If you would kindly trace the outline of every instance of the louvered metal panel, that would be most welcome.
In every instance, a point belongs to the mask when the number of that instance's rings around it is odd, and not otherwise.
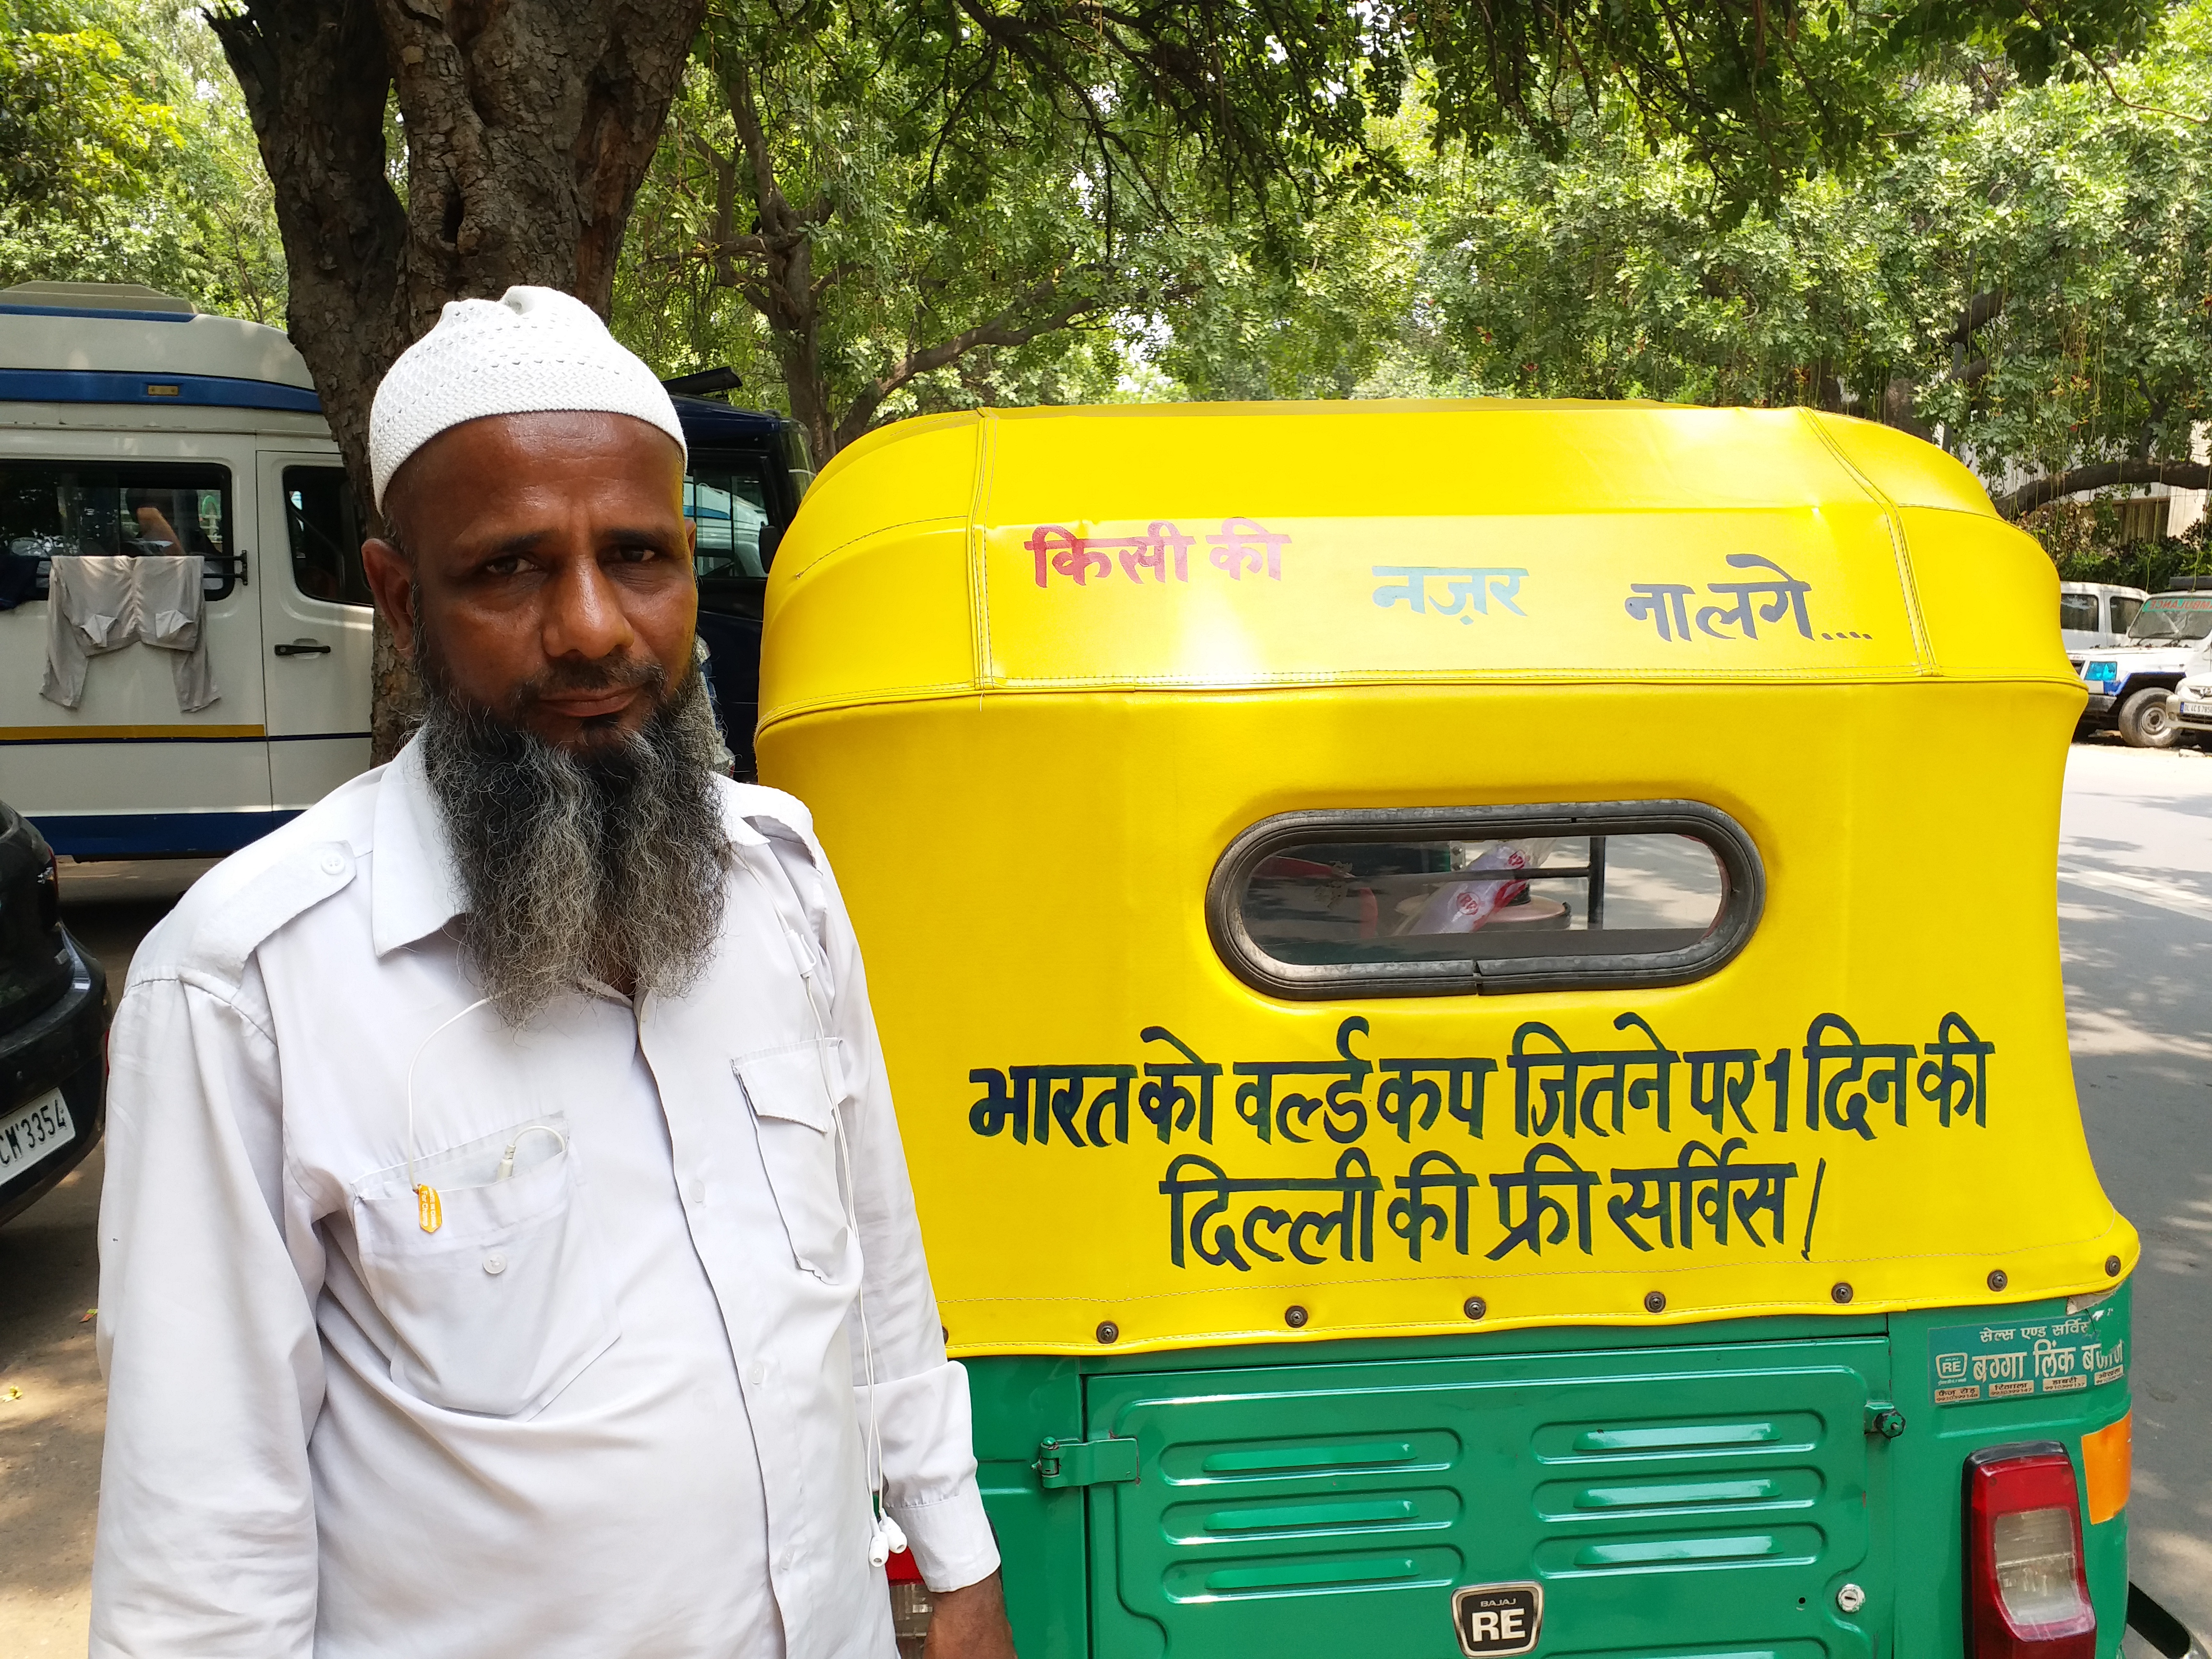
[[[1869,1535],[1865,1407],[1888,1385],[1886,1343],[1867,1339],[1090,1377],[1087,1431],[1138,1442],[1140,1479],[1091,1492],[1095,1585],[1093,1655],[1389,1653],[1395,1659],[1449,1659],[1459,1651],[1450,1618],[1451,1592],[1462,1585],[1534,1580],[1545,1591],[1540,1654],[1729,1659],[1871,1659],[1875,1620],[1887,1618],[1885,1553]],[[1838,1612],[1834,1592],[1848,1579],[1870,1592],[1858,1619]]]

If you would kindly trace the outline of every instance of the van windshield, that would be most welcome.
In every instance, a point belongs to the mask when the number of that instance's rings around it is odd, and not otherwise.
[[[2145,603],[2127,632],[2130,643],[2151,645],[2202,640],[2212,635],[2212,594],[2156,597]]]

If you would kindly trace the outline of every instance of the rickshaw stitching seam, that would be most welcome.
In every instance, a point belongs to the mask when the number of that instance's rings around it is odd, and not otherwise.
[[[981,693],[988,687],[992,645],[990,599],[982,509],[995,458],[996,417],[991,410],[981,410],[977,426],[975,471],[966,527],[968,579],[970,603],[970,659],[969,680],[963,690]]]
[[[1012,1296],[939,1298],[946,1306],[1017,1304],[1092,1306],[1235,1294],[1261,1286],[1238,1283],[1178,1291],[1081,1297]],[[1952,1259],[1980,1262],[1989,1259],[2014,1260],[2088,1243],[2110,1237],[2114,1230],[2110,1224],[2100,1231],[2008,1252],[1937,1251],[1823,1258],[1820,1262],[1796,1264],[1809,1268],[1864,1264]],[[1263,1288],[1271,1291],[1349,1288],[1388,1285],[1465,1283],[1479,1276],[1462,1273],[1416,1275],[1362,1276],[1318,1280],[1272,1282]],[[1653,1272],[1674,1275],[1703,1273],[1738,1273],[1759,1263],[1714,1262],[1654,1267]],[[1482,1283],[1549,1281],[1565,1276],[1559,1273],[1492,1272],[1479,1275]],[[1790,1308],[1802,1305],[1796,1300],[1764,1300],[1729,1304],[1734,1306]],[[1615,1276],[1633,1277],[1633,1268],[1607,1269]]]
[[[880,687],[787,703],[763,718],[762,729],[812,713],[865,707],[874,702],[962,699],[969,696],[1054,695],[1071,690],[1176,690],[1235,696],[1258,690],[1446,685],[1503,685],[1570,683],[1595,686],[1620,684],[1693,686],[1715,684],[1865,685],[1910,685],[1936,679],[1950,684],[2048,686],[2072,689],[2079,683],[2054,675],[2029,673],[1985,674],[1905,670],[1845,678],[1819,671],[1724,671],[1693,677],[1667,671],[1611,670],[1600,676],[1569,670],[1542,670],[1475,678],[1452,672],[1307,674],[1271,681],[1220,684],[1161,676],[1127,677],[1117,679],[1073,677],[1018,682],[941,681]]]
[[[865,541],[895,532],[932,524],[963,524],[964,520],[957,514],[938,514],[880,525],[836,544],[818,553],[794,570],[789,579],[793,582],[802,581],[825,561]]]
[[[1472,674],[1461,671],[1314,671],[1231,683],[1161,674],[1039,676],[989,680],[976,689],[1005,693],[1084,688],[1103,690],[1158,687],[1237,693],[1289,687],[1410,684],[1516,684],[1538,683],[1683,684],[1691,686],[1724,684],[1911,684],[1933,678],[1966,680],[1967,676],[1942,676],[1923,667],[1840,672],[1818,669],[1723,670],[1692,674],[1670,670],[1604,669],[1530,669]],[[2055,675],[2044,683],[2062,684]]]
[[[1888,535],[1923,674],[1940,674],[1942,666],[1935,653],[1917,592],[1917,581],[1897,503],[1850,459],[1816,412],[1808,410],[1803,416],[1839,465],[1856,481],[1880,507]]]

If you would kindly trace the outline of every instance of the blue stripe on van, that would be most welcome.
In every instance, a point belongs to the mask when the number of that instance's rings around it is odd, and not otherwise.
[[[318,395],[311,390],[275,383],[231,377],[133,372],[0,368],[0,400],[226,407],[316,413],[323,410]],[[173,392],[152,393],[151,386],[174,387]]]
[[[254,811],[134,814],[67,814],[35,816],[31,820],[57,853],[74,856],[122,857],[186,854],[224,854],[246,846],[297,816],[296,810],[264,810]]]
[[[88,307],[46,306],[15,303],[0,304],[0,314],[36,315],[103,319],[118,319],[176,323],[190,323],[195,313],[168,311],[131,310]]]

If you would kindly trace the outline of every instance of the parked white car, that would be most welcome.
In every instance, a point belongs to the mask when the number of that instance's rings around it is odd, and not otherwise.
[[[2116,729],[2132,747],[2171,748],[2181,733],[2172,711],[2174,691],[2212,634],[2212,579],[2189,579],[2204,583],[2203,591],[2185,586],[2148,598],[2136,616],[2123,645],[2109,650],[2069,652],[2069,658],[2090,692],[2081,723],[2083,730]]]
[[[2135,618],[2149,595],[2141,588],[2100,583],[2061,582],[2059,615],[2062,645],[2069,653],[2114,648],[2123,643]]]
[[[2212,740],[2212,644],[2193,655],[2185,665],[2183,678],[2171,698],[2169,713],[2179,732]]]

